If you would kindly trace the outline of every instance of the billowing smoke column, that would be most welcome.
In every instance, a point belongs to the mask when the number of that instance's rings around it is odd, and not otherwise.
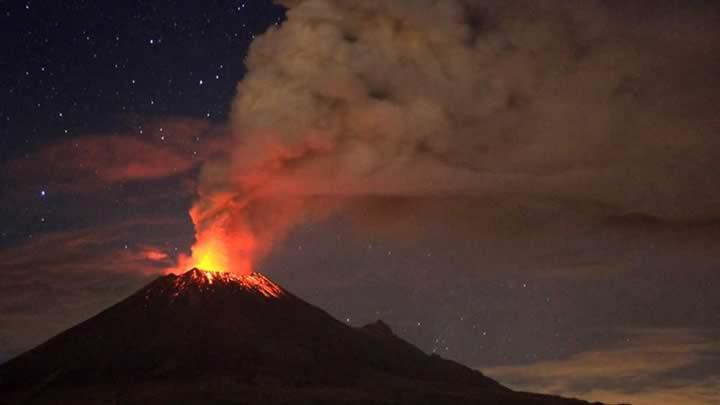
[[[719,106],[717,93],[704,86],[720,68],[712,38],[717,15],[689,8],[683,14],[662,5],[654,8],[655,15],[638,5],[620,6],[611,2],[410,0],[309,0],[284,2],[289,8],[286,22],[255,40],[247,60],[248,73],[238,88],[229,119],[234,141],[225,158],[208,162],[201,175],[198,200],[192,210],[198,242],[193,250],[193,262],[244,273],[298,222],[366,202],[397,198],[407,201],[458,199],[503,201],[506,194],[527,202],[566,200],[681,217],[702,210],[718,211],[718,194],[696,173],[720,168],[707,150],[718,150],[718,121],[711,105]],[[696,190],[708,193],[703,199],[676,198]],[[493,214],[470,209],[474,217]]]

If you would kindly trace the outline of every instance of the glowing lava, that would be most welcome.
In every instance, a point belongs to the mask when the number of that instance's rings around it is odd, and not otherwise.
[[[192,259],[190,264],[188,265],[211,272],[225,272],[230,268],[226,251],[226,247],[222,240],[218,239],[212,239],[208,240],[199,241],[192,247]]]
[[[173,296],[177,297],[190,288],[202,291],[209,291],[218,286],[222,286],[239,287],[249,292],[253,292],[268,298],[277,298],[284,294],[283,289],[262,274],[256,273],[252,273],[245,275],[239,275],[230,273],[213,271],[206,271],[195,268],[177,277],[174,283],[175,291]],[[146,299],[150,298],[146,295]]]
[[[192,256],[181,255],[176,266],[169,271],[175,273],[186,271],[191,268],[198,268],[205,272],[232,273],[243,275],[247,275],[252,273],[253,265],[252,246],[254,246],[252,239],[247,237],[242,237],[235,235],[230,236],[223,233],[215,235],[204,235],[198,238],[192,249]]]

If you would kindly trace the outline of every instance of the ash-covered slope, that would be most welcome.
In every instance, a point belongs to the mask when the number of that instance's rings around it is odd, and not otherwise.
[[[428,355],[394,335],[386,325],[378,323],[355,330],[283,289],[262,275],[237,276],[226,273],[209,273],[194,269],[180,276],[170,275],[160,278],[126,299],[0,367],[0,403],[19,403],[31,399],[35,403],[70,403],[80,395],[83,402],[153,403],[178,399],[191,403],[207,403],[215,400],[233,403],[281,403],[323,399],[336,403],[352,399],[365,403],[411,403],[420,398],[430,399],[430,403],[456,402],[506,404],[568,404],[580,402],[513,392],[477,372],[456,363]],[[283,392],[278,398],[269,394]]]

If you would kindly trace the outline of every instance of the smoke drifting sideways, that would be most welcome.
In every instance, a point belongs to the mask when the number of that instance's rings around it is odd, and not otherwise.
[[[487,225],[499,216],[512,216],[516,206],[524,206],[541,222],[554,222],[558,218],[603,210],[613,212],[642,212],[673,218],[720,214],[720,189],[715,187],[720,171],[718,129],[720,51],[718,11],[705,3],[635,2],[624,6],[612,2],[411,0],[309,0],[288,2],[287,21],[254,40],[247,59],[247,74],[239,85],[230,112],[231,146],[223,157],[207,162],[200,176],[198,198],[192,212],[199,246],[210,239],[228,241],[226,266],[250,270],[296,224],[344,211],[362,224],[415,223],[447,218],[448,212],[465,222]]]

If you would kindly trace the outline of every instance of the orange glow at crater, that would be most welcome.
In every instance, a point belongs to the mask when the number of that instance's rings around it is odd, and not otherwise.
[[[227,272],[242,275],[252,274],[259,246],[257,238],[251,231],[249,226],[245,223],[243,215],[237,215],[243,211],[236,206],[232,199],[226,199],[219,196],[209,208],[194,206],[189,212],[196,229],[196,241],[192,248],[192,256],[181,255],[176,266],[168,271],[175,273],[181,273],[193,268],[197,268],[207,272]]]
[[[213,228],[198,234],[196,243],[192,246],[192,253],[191,257],[181,256],[176,267],[171,272],[183,272],[194,267],[207,272],[228,272],[243,275],[247,275],[253,273],[253,252],[256,244],[251,234],[230,234],[213,226]]]
[[[196,268],[208,272],[226,272],[244,276],[253,273],[258,263],[268,255],[276,242],[284,239],[292,226],[304,220],[305,216],[311,214],[306,208],[306,198],[302,192],[304,183],[300,181],[293,181],[291,186],[284,186],[282,193],[275,194],[271,187],[262,185],[275,184],[271,180],[276,172],[283,164],[282,158],[268,160],[254,170],[232,180],[233,186],[222,191],[213,186],[198,190],[198,198],[189,213],[195,228],[195,242],[190,256],[180,256],[176,266],[168,271],[174,273],[182,273],[192,268]],[[317,208],[311,215],[320,216],[328,209]],[[214,177],[207,174],[206,182]],[[208,168],[208,174],[214,172]]]
[[[195,267],[209,271],[225,272],[230,268],[224,244],[220,239],[213,239],[209,240],[199,241],[193,248],[191,267]]]

